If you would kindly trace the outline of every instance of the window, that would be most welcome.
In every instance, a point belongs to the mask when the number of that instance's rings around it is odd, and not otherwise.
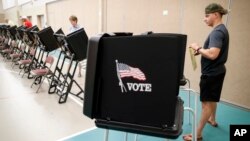
[[[30,0],[18,0],[18,5],[21,5],[27,3],[32,1]]]
[[[15,0],[2,0],[3,8],[4,9],[6,9],[11,8],[15,6]]]
[[[39,28],[40,29],[44,28],[45,26],[45,24],[44,15],[37,15],[37,25]]]

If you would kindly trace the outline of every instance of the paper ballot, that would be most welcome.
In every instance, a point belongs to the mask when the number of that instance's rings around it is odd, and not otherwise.
[[[194,54],[194,52],[192,48],[189,48],[189,52],[191,57],[192,67],[193,65],[193,70],[196,70],[197,66],[196,58]]]

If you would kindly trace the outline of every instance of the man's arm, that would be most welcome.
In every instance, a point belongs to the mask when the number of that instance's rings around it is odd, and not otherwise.
[[[197,43],[194,43],[189,46],[194,49],[196,54],[198,54],[196,55],[200,54],[204,57],[211,60],[215,60],[218,56],[220,52],[220,48],[215,47],[211,47],[207,49],[204,49],[200,47]]]
[[[208,49],[204,49],[202,48],[198,50],[197,49],[197,53],[201,54],[202,56],[206,58],[211,60],[215,60],[218,56],[220,52],[220,49],[216,47],[212,47]]]

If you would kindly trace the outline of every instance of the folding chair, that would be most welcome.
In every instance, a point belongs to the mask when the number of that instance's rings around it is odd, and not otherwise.
[[[31,47],[29,54],[26,59],[19,60],[18,62],[20,71],[19,73],[20,75],[23,69],[24,71],[24,72],[22,76],[23,77],[25,73],[29,72],[31,68],[31,66],[30,66],[34,57],[35,57],[35,53],[36,49],[32,48]]]
[[[8,40],[5,40],[7,39],[3,36],[1,36],[0,39],[0,48],[1,50],[6,43],[7,45]]]
[[[7,48],[3,49],[2,52],[4,57],[4,61],[6,61],[7,58],[8,60],[11,59],[10,54],[12,54],[14,51],[14,46],[11,46],[15,44],[15,42],[11,39],[8,40]]]
[[[14,65],[18,65],[18,61],[21,60],[22,56],[23,58],[25,47],[26,49],[26,45],[19,43],[22,41],[15,41],[17,42],[13,42],[14,52],[11,54],[10,55],[12,63],[12,68],[14,68]]]
[[[51,68],[53,64],[54,60],[55,59],[51,56],[47,56],[46,58],[44,67],[38,69],[32,70],[31,69],[31,73],[30,71],[31,75],[35,77],[33,84],[32,82],[31,89],[34,84],[39,84],[40,82],[40,84],[36,92],[37,94],[42,84],[46,77],[50,84],[49,77],[47,76],[52,75],[53,75],[53,71],[51,71]]]
[[[2,39],[3,41],[3,43],[0,47],[0,51],[3,56],[4,56],[4,52],[3,51],[8,48],[8,45],[7,45],[9,41],[9,39],[7,38]]]

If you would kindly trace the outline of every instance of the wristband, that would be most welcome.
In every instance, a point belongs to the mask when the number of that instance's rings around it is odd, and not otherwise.
[[[199,50],[203,48],[201,47],[199,47],[196,51],[198,54],[199,52]]]
[[[200,46],[196,51],[195,49],[195,55],[194,53],[195,56],[200,54],[199,51],[201,48]]]

